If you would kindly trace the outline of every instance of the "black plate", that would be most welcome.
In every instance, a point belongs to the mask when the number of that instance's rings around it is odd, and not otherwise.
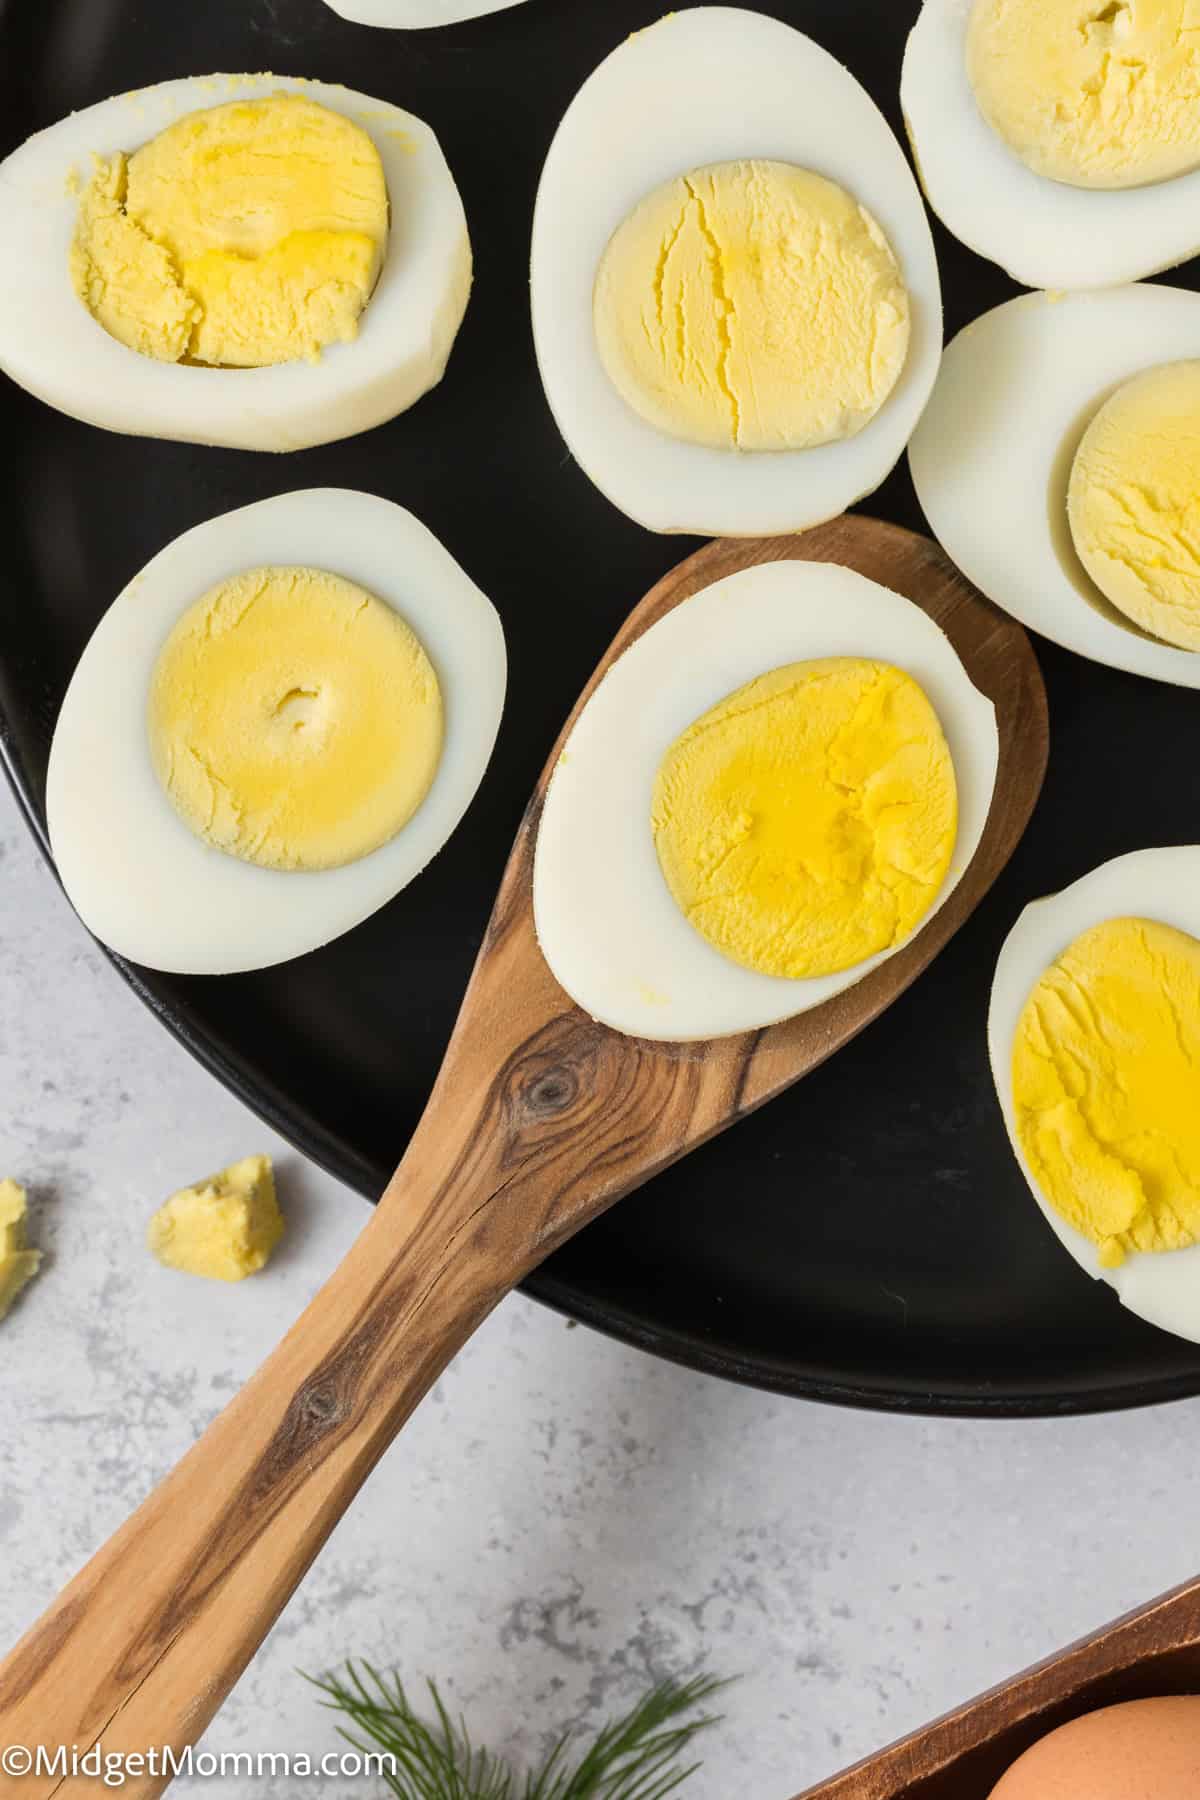
[[[360,439],[282,458],[122,439],[60,418],[7,384],[0,388],[0,428],[13,456],[0,495],[4,621],[0,662],[0,745],[34,828],[40,832],[49,735],[69,673],[96,619],[136,569],[178,531],[248,500],[319,483],[361,486],[409,504],[447,543],[502,610],[513,660],[509,707],[494,764],[465,824],[428,874],[371,921],[332,947],[275,971],[214,981],[123,972],[162,1019],[214,1072],[313,1158],[370,1197],[383,1186],[430,1087],[524,801],[561,719],[624,612],[692,544],[650,536],[612,510],[564,454],[537,381],[527,316],[527,234],[538,171],[558,117],[585,74],[629,31],[655,17],[654,0],[536,0],[489,18],[433,33],[376,32],[343,23],[318,0],[216,0],[180,7],[139,0],[0,0],[0,75],[5,152],[30,132],[113,92],[189,73],[267,68],[343,82],[408,106],[436,127],[464,194],[477,257],[477,289],[445,382],[406,416]],[[1200,1391],[1200,1351],[1140,1324],[1074,1268],[1042,1223],[1010,1155],[988,1072],[983,1033],[990,973],[1003,936],[1022,904],[1122,851],[1196,836],[1197,695],[1137,680],[1042,646],[1054,738],[1047,789],[1026,840],[997,888],[930,971],[870,1031],[773,1105],[660,1178],[568,1246],[526,1284],[536,1297],[645,1348],[726,1376],[805,1396],[911,1411],[1036,1414],[1132,1405]],[[762,9],[808,30],[859,75],[899,130],[897,88],[904,37],[917,3],[796,0]],[[1004,277],[938,232],[950,330],[1014,290]],[[881,516],[923,526],[905,471],[897,472],[870,504]]]

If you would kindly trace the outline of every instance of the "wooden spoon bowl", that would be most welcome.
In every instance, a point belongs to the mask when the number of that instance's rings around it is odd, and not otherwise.
[[[1054,1728],[1078,1716],[1115,1703],[1159,1696],[1200,1693],[1200,1581],[1193,1582],[1105,1627],[990,1692],[830,1780],[809,1789],[795,1800],[987,1800],[996,1782],[1027,1748]]]
[[[887,523],[847,516],[797,538],[708,545],[663,579],[632,613],[598,668],[565,730],[613,660],[649,626],[715,580],[753,564],[784,559],[841,562],[918,603],[945,630],[974,684],[995,703],[1000,741],[998,778],[982,842],[956,891],[903,950],[826,1004],[774,1028],[710,1042],[669,1045],[628,1039],[592,1021],[558,988],[537,947],[530,899],[533,852],[542,799],[563,740],[555,747],[520,829],[445,1060],[424,1115],[374,1215],[348,1256],[278,1349],[156,1491],[82,1571],[0,1666],[0,1741],[139,1752],[154,1744],[179,1748],[200,1736],[375,1462],[449,1360],[501,1297],[541,1259],[632,1188],[802,1077],[874,1019],[930,962],[990,887],[1021,836],[1041,786],[1047,754],[1046,702],[1037,663],[1022,628],[984,601],[931,542]],[[76,1784],[31,1776],[22,1795],[74,1794]],[[128,1795],[157,1795],[167,1781],[152,1773],[126,1782]]]

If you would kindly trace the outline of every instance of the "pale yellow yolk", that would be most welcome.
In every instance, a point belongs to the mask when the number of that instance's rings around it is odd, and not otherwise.
[[[660,864],[675,901],[699,932],[731,960],[769,975],[800,979],[841,971],[899,943],[920,922],[938,894],[952,858],[957,828],[957,789],[951,756],[935,712],[918,684],[897,668],[865,659],[837,658],[793,664],[760,676],[713,707],[676,740],[660,764],[653,797],[652,828]]]
[[[853,436],[867,424],[890,394],[905,364],[911,327],[908,296],[896,258],[876,220],[841,187],[810,171],[777,162],[753,160],[701,168],[650,192],[615,232],[601,261],[594,289],[594,326],[599,353],[608,375],[627,404],[651,425],[674,437],[714,448],[760,451],[798,450]]]
[[[133,154],[99,162],[82,196],[70,263],[73,286],[105,330],[134,351],[159,359],[249,368],[319,356],[324,346],[353,339],[382,264],[388,230],[388,199],[380,157],[368,134],[349,120],[300,95],[279,95],[190,113]]]
[[[417,636],[392,608],[342,577],[308,569],[265,567],[221,583],[188,609],[168,637],[154,670],[148,712],[150,752],[160,783],[185,822],[209,844],[253,863],[280,870],[317,870],[338,867],[371,853],[392,838],[416,812],[434,780],[443,744],[443,706],[437,675]]]
[[[976,0],[967,31],[967,70],[981,112],[1000,137],[1037,174],[1072,185],[1097,188],[1128,188],[1172,178],[1200,166],[1200,0]]]
[[[39,1251],[28,1248],[26,1244],[26,1192],[16,1181],[7,1178],[0,1181],[0,1319],[4,1318],[16,1297],[37,1272],[42,1259]]]
[[[1190,1246],[1200,1240],[1200,941],[1171,927],[1145,919],[1119,918],[1094,926],[1075,940],[1043,974],[1022,1011],[1012,1056],[1013,1098],[1019,1142],[1042,1194],[1058,1214],[1099,1247],[1102,1266],[1115,1267],[1134,1251],[1163,1251]]]
[[[171,1196],[150,1220],[147,1233],[148,1247],[162,1264],[201,1277],[234,1282],[262,1270],[284,1235],[285,1224],[277,1202],[271,1158],[261,1155],[242,1159],[225,1170]]]
[[[1073,540],[1083,566],[1104,595],[1137,625],[1169,643],[1194,651],[1200,650],[1200,360],[1156,366],[1126,383],[1102,406],[1087,429],[1075,457],[1068,486],[1068,517]]]

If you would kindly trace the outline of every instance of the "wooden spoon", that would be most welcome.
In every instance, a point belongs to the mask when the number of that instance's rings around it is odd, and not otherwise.
[[[1106,1705],[1153,1696],[1200,1693],[1200,1581],[1195,1581],[1102,1629],[956,1711],[828,1781],[807,1790],[795,1800],[987,1800],[996,1782],[1026,1748],[1060,1724]]]
[[[999,774],[983,840],[959,888],[904,949],[826,1005],[769,1030],[676,1047],[625,1038],[591,1021],[556,985],[535,943],[530,879],[539,811],[557,745],[520,829],[451,1042],[427,1108],[376,1212],[343,1263],[268,1361],[160,1486],[74,1579],[0,1667],[0,1743],[92,1746],[128,1753],[193,1742],[201,1735],[374,1464],[450,1359],[508,1289],[572,1234],[639,1183],[796,1081],[873,1020],[929,963],[989,888],[1020,838],[1042,783],[1048,745],[1044,689],[1025,632],[982,599],[930,541],[878,521],[847,516],[797,538],[708,545],[660,582],[624,624],[579,704],[619,654],[647,627],[716,579],[756,563],[784,559],[834,561],[855,568],[913,599],[944,628],[975,684],[995,702],[1000,736]],[[21,1782],[21,1796],[93,1792],[91,1786],[46,1776]],[[126,1795],[157,1795],[167,1780],[153,1773],[126,1781]]]

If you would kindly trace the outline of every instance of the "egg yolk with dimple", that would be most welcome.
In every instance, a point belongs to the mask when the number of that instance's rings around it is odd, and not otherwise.
[[[1200,650],[1200,360],[1156,366],[1127,382],[1100,408],[1085,433],[1074,458],[1068,486],[1068,519],[1074,544],[1084,567],[1104,595],[1127,617],[1162,640],[1189,650]]]
[[[772,976],[800,979],[836,973],[898,944],[918,925],[937,897],[951,863],[957,828],[957,787],[951,755],[935,711],[918,683],[896,667],[865,659],[837,658],[791,664],[757,677],[699,718],[671,745],[658,770],[652,805],[652,829],[659,862],[671,893],[688,920],[714,947],[739,964]]]
[[[1129,1254],[1186,1248],[1200,1241],[1200,941],[1170,926],[1147,919],[1125,917],[1106,921],[1082,933],[1045,971],[1023,1007],[1011,1060],[1017,1137],[1040,1191],[1057,1213],[1098,1247],[1102,1267],[1118,1267]]]
[[[774,451],[810,448],[852,436],[867,424],[891,393],[905,364],[910,336],[910,304],[898,261],[875,218],[840,186],[810,171],[774,161],[749,160],[698,169],[654,189],[616,230],[604,253],[593,289],[595,339],[604,368],[626,403],[652,426],[673,437],[721,450]]]
[[[186,115],[132,155],[99,160],[81,198],[69,269],[76,291],[105,330],[128,347],[152,358],[233,367],[255,367],[318,357],[326,346],[352,340],[382,267],[388,231],[388,196],[380,157],[369,135],[349,119],[300,95],[281,94],[258,100],[238,101]]]
[[[1037,174],[1075,186],[1110,189],[1134,187],[1168,179],[1200,167],[1200,3],[1196,0],[976,0],[968,25],[966,48],[968,76],[983,116],[1003,140]]]
[[[434,781],[443,744],[443,703],[437,675],[418,637],[393,609],[348,579],[313,569],[270,567],[246,572],[218,585],[187,609],[168,637],[153,672],[148,711],[149,745],[155,771],[172,805],[195,833],[212,846],[265,868],[320,871],[355,861],[390,841],[416,813]]]

